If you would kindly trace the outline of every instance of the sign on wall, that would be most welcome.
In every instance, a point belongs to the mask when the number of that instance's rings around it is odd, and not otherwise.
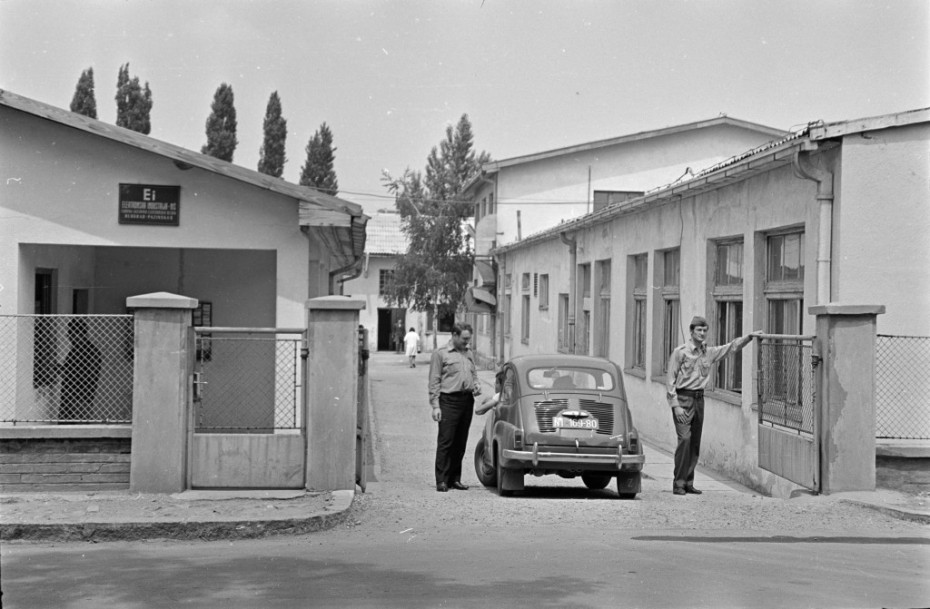
[[[151,225],[158,226],[179,226],[180,204],[180,186],[133,184],[121,184],[119,186],[119,224]]]

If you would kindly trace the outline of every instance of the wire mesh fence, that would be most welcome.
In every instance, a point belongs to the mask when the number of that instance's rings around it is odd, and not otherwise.
[[[59,423],[63,424],[96,423],[116,424],[131,423],[132,414],[133,360],[133,317],[129,315],[2,315],[0,319],[0,423]]]
[[[759,390],[760,396],[759,421],[805,434],[814,434],[814,409],[815,391],[814,360],[812,356],[812,337],[769,335],[762,335],[758,351]]]
[[[304,380],[305,344],[303,335],[253,331],[208,331],[197,327],[195,372],[197,387],[194,406],[195,433],[273,433],[280,430],[296,430],[302,427],[302,395]]]
[[[876,438],[930,440],[930,352],[930,337],[878,335],[876,342]]]

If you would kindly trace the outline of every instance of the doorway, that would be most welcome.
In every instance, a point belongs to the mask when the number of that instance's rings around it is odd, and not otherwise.
[[[399,347],[397,341],[402,341],[407,329],[405,326],[406,318],[406,308],[379,308],[377,312],[378,317],[377,328],[377,351],[396,351]],[[402,350],[402,343],[399,348]]]

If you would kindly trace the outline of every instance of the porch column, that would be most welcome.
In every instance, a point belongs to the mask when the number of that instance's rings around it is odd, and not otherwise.
[[[355,488],[357,407],[358,343],[359,311],[366,307],[363,299],[340,296],[325,296],[307,301],[308,347],[308,391],[306,488],[312,490],[351,490]]]
[[[188,404],[192,358],[189,352],[191,312],[199,304],[196,299],[163,292],[126,298],[127,307],[134,309],[135,354],[134,361],[132,440],[130,476],[130,490],[135,492],[158,493],[171,493],[185,490],[188,444]]]
[[[810,313],[816,316],[816,333],[822,359],[819,376],[818,388],[821,413],[821,491],[826,494],[837,492],[875,489],[875,360],[877,315],[885,313],[885,307],[880,305],[855,305],[828,304],[809,307]]]

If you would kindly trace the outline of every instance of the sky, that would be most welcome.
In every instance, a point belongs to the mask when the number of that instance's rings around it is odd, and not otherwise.
[[[81,71],[93,66],[99,119],[115,123],[115,88],[119,65],[129,62],[131,75],[149,83],[153,97],[151,136],[197,151],[206,141],[205,124],[216,89],[223,81],[233,86],[238,125],[235,163],[255,170],[263,137],[262,126],[269,95],[278,90],[288,126],[286,180],[298,182],[307,143],[324,121],[333,132],[340,197],[361,204],[369,214],[394,205],[382,182],[383,170],[396,177],[406,169],[423,170],[429,152],[464,113],[472,122],[475,148],[501,159],[726,115],[782,129],[797,128],[813,120],[839,121],[930,107],[930,3],[926,0],[406,0],[0,0],[0,89],[68,109]]]

